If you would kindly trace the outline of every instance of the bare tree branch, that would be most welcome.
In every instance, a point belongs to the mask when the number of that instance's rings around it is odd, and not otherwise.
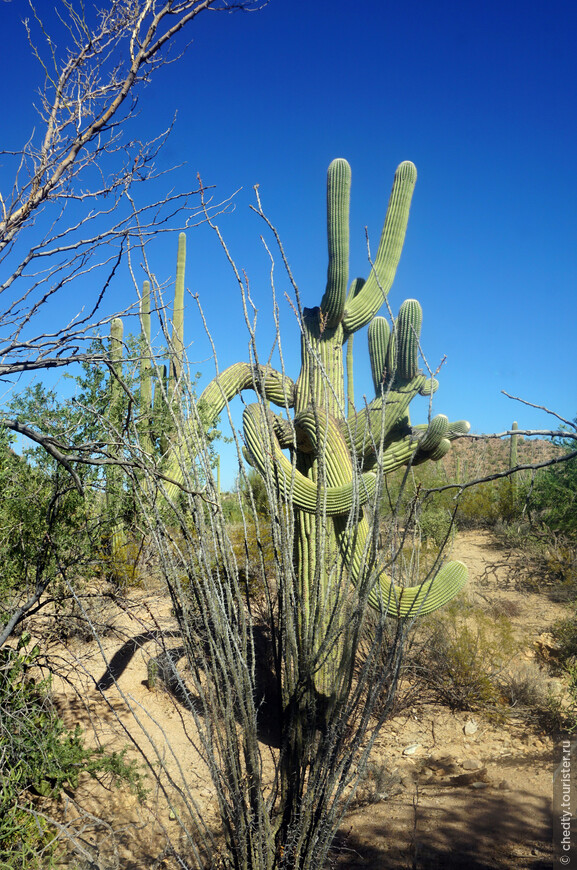
[[[577,457],[577,449],[538,463],[518,465],[514,467],[464,483],[459,483],[447,484],[439,487],[422,490],[420,494],[424,497],[436,493],[452,489],[457,490],[459,494],[466,489],[484,483],[503,478],[509,477],[521,471],[533,471],[557,464],[569,461]]]
[[[38,9],[31,3],[31,17],[25,24],[31,50],[39,65],[42,80],[37,108],[40,122],[23,146],[14,148],[6,140],[0,152],[13,179],[11,189],[0,192],[0,376],[70,364],[85,358],[82,346],[108,318],[97,317],[106,293],[130,249],[143,246],[156,232],[191,226],[204,220],[204,214],[191,206],[197,190],[169,194],[156,202],[140,203],[134,193],[142,182],[161,178],[168,170],[158,170],[156,160],[171,128],[145,141],[131,131],[144,87],[164,64],[176,61],[187,47],[179,41],[181,34],[202,12],[252,10],[265,4],[251,0],[114,0],[93,11],[69,0],[61,0],[57,8],[62,44],[51,34]],[[96,289],[82,310],[69,317],[51,334],[33,325],[54,297],[70,285],[88,279]],[[4,139],[11,127],[4,123]]]
[[[513,400],[542,411],[557,418],[563,423],[572,428],[575,428],[574,424],[546,406],[539,405],[518,397],[512,396],[504,390],[501,390],[502,394]]]

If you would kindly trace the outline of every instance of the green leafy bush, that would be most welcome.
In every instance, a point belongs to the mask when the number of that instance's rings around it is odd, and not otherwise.
[[[573,607],[573,612],[571,616],[562,620],[557,621],[551,628],[551,632],[558,645],[558,655],[559,659],[563,665],[570,666],[577,665],[577,607]]]
[[[43,679],[36,681],[29,672],[38,662],[39,646],[30,647],[30,635],[23,634],[16,649],[5,646],[0,650],[0,758],[2,762],[2,775],[0,779],[0,867],[10,870],[29,868],[40,870],[56,866],[57,855],[62,846],[57,828],[41,810],[43,798],[57,798],[65,790],[74,790],[84,775],[115,785],[129,784],[142,800],[145,796],[142,777],[135,762],[127,762],[124,751],[108,753],[103,749],[90,749],[85,746],[82,731],[78,725],[72,732],[65,727],[50,701],[49,680]]]
[[[454,710],[487,710],[501,706],[503,701],[502,677],[504,670],[517,648],[510,620],[506,616],[492,617],[480,609],[454,604],[441,614],[429,617],[419,633],[417,650],[411,665],[414,674],[428,696]]]
[[[33,457],[15,455],[4,432],[0,445],[0,488],[4,497],[0,500],[0,560],[2,567],[0,578],[0,631],[15,610],[49,587],[53,598],[57,598],[64,592],[65,582],[74,583],[81,577],[86,565],[94,560],[94,552],[98,550],[99,528],[98,522],[91,514],[89,505],[72,484],[66,472],[55,463],[37,463]],[[41,593],[34,607],[40,603]]]
[[[535,483],[529,499],[529,508],[536,521],[553,531],[562,534],[573,541],[577,540],[577,459],[572,459],[567,461],[558,463],[541,470],[536,477]],[[567,453],[575,449],[575,443],[568,439],[558,443]]]

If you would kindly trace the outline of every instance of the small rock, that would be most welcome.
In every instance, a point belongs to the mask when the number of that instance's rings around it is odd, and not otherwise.
[[[483,763],[477,759],[468,759],[462,762],[461,766],[464,770],[471,771],[479,770],[483,767]]]
[[[421,747],[421,744],[417,743],[408,746],[404,749],[403,750],[403,755],[407,756],[415,754]]]
[[[503,790],[503,791],[512,789],[512,785],[511,784],[508,780],[504,779],[499,782],[498,787],[499,790]]]
[[[490,783],[482,781],[478,781],[471,784],[471,787],[477,789],[481,789],[486,788],[490,785],[488,784]]]
[[[473,784],[476,782],[483,782],[487,780],[487,768],[482,768],[479,770],[450,777],[449,783],[453,786],[468,786]]]
[[[177,819],[175,812],[171,809],[169,812],[169,820],[174,821]]]
[[[545,661],[558,660],[560,656],[560,646],[551,633],[545,632],[540,635],[534,642],[534,646],[537,652]]]
[[[467,721],[465,725],[463,730],[465,735],[470,736],[476,733],[478,729],[478,724],[472,719]]]
[[[436,776],[442,776],[448,774],[456,773],[458,770],[456,759],[449,755],[430,758],[427,763],[427,767],[431,768]]]

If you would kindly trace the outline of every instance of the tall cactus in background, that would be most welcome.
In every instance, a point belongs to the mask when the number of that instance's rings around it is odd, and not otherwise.
[[[175,285],[175,291],[173,308],[171,345],[169,351],[170,359],[169,382],[169,399],[174,404],[177,400],[182,376],[184,357],[184,297],[186,253],[186,234],[182,231],[179,236]]]
[[[141,329],[140,388],[140,443],[143,450],[147,453],[153,453],[154,437],[153,424],[154,416],[152,379],[151,338],[150,283],[147,279],[143,284],[140,308]]]
[[[518,429],[518,423],[514,421],[511,428],[512,430],[510,438],[510,447],[509,464],[509,468],[512,469],[516,467],[518,463],[518,434],[516,434]]]
[[[151,286],[149,280],[144,280],[140,304],[140,316],[141,332],[139,346],[139,370],[137,379],[139,390],[138,439],[141,453],[153,456],[160,462],[168,454],[176,432],[176,422],[180,407],[181,381],[184,363],[184,280],[186,253],[186,238],[183,232],[179,236],[171,335],[168,351],[169,365],[157,366],[154,361],[151,330]],[[127,545],[127,536],[120,515],[123,487],[121,470],[116,466],[110,466],[107,472],[106,487],[107,511],[114,524],[111,540],[112,567],[117,580],[126,581],[127,573],[134,574],[135,564],[129,565],[131,559],[135,562],[137,549]],[[110,363],[109,398],[108,418],[113,436],[121,429],[124,403],[123,396],[124,329],[121,317],[111,320],[109,357]],[[112,456],[118,458],[117,448],[113,447]]]
[[[303,309],[301,323],[301,372],[295,381],[268,366],[235,363],[212,381],[199,398],[209,417],[217,418],[230,398],[249,388],[267,401],[247,405],[243,415],[244,438],[250,463],[266,478],[274,481],[280,497],[293,503],[295,527],[294,564],[300,584],[302,631],[314,635],[320,652],[331,615],[331,601],[343,582],[361,583],[370,562],[370,529],[365,507],[378,489],[377,473],[388,473],[406,464],[440,459],[448,450],[452,439],[468,432],[469,424],[463,421],[451,424],[444,415],[435,416],[428,425],[412,426],[408,408],[416,394],[429,395],[438,385],[417,368],[422,314],[418,301],[405,300],[393,325],[377,315],[392,285],[404,241],[416,171],[412,162],[402,163],[397,170],[377,254],[367,281],[356,279],[348,292],[350,166],[340,158],[329,166],[327,192],[329,265],[326,288],[319,307]],[[467,571],[461,562],[450,562],[434,577],[416,587],[398,587],[383,569],[368,598],[372,605],[398,618],[427,613],[449,601],[464,585]],[[367,324],[369,349],[375,396],[368,406],[356,411],[346,401],[343,345]],[[270,410],[269,402],[293,412],[292,422]],[[183,472],[174,462],[169,475],[178,485]],[[319,675],[318,688],[323,694],[329,691],[326,676]],[[290,450],[294,463],[282,451]]]
[[[510,444],[509,467],[510,470],[514,468],[518,465],[518,434],[516,434],[518,429],[518,424],[515,420],[512,424],[512,432],[510,438]],[[511,506],[511,511],[514,512],[517,498],[517,480],[515,474],[511,474],[509,478]]]
[[[110,374],[109,407],[108,415],[111,428],[113,443],[110,451],[112,458],[119,459],[119,448],[123,409],[122,367],[123,357],[123,321],[117,317],[111,321],[110,334]],[[121,518],[123,489],[121,468],[117,465],[112,465],[107,468],[106,477],[106,504],[108,515],[112,523],[112,528],[110,546],[111,552],[112,572],[119,581],[125,580],[126,536]]]
[[[151,343],[151,290],[149,281],[144,281],[140,306],[141,332],[140,396],[140,447],[146,452],[152,454],[157,444],[161,455],[166,454],[175,435],[174,417],[179,413],[180,403],[181,383],[184,361],[184,301],[186,250],[186,237],[184,233],[179,233],[176,276],[172,316],[172,326],[170,344],[168,349],[169,365],[160,367],[156,372],[152,364],[153,349]]]

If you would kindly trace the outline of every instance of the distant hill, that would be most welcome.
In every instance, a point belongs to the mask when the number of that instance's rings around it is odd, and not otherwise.
[[[464,438],[454,442],[451,449],[442,462],[447,478],[452,481],[464,482],[506,470],[509,466],[510,446],[510,437],[503,438],[484,438],[478,439]],[[517,436],[517,465],[534,464],[546,461],[561,453],[562,449],[547,440]]]

